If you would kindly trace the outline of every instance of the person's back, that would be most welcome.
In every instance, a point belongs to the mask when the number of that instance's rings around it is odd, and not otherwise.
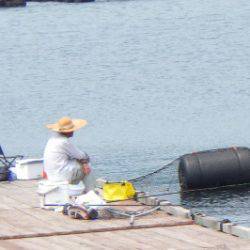
[[[52,180],[59,181],[60,179],[63,180],[65,179],[65,172],[67,172],[67,167],[69,163],[70,159],[70,157],[67,153],[66,147],[67,147],[68,142],[68,138],[58,133],[55,133],[48,141],[44,151],[44,169],[49,179]]]

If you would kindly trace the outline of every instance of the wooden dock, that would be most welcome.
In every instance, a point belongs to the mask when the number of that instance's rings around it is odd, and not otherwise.
[[[19,6],[23,7],[26,6],[26,0],[0,0],[0,7],[21,7]]]
[[[135,222],[134,226],[129,226],[129,219],[110,219],[108,220],[100,219],[89,221],[74,220],[57,212],[39,209],[39,198],[36,192],[37,188],[37,181],[16,181],[14,182],[0,182],[0,189],[1,200],[0,207],[0,249],[103,249],[183,249],[187,250],[198,249],[225,249],[250,250],[250,241],[210,229],[205,228],[194,224],[193,220],[178,218],[167,214],[163,211],[158,211],[150,215],[138,218]],[[142,209],[142,207],[132,207],[128,209]]]

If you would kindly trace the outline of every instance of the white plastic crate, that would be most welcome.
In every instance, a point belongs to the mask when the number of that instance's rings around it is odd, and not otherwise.
[[[15,171],[17,178],[17,179],[22,180],[38,179],[42,177],[43,165],[43,159],[23,159],[21,160],[17,160],[16,162]]]

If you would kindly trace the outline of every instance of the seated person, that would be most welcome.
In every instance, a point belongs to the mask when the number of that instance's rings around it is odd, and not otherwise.
[[[87,154],[79,149],[73,145],[70,139],[73,136],[74,132],[87,124],[86,120],[77,119],[73,119],[73,120],[68,117],[62,117],[57,123],[53,124],[47,125],[47,128],[55,132],[52,137],[48,141],[44,153],[44,170],[47,176],[48,180],[53,181],[67,181],[71,184],[77,184],[81,181],[83,181],[85,188],[85,192],[87,192],[94,189],[95,185],[95,181],[89,165],[89,158]]]

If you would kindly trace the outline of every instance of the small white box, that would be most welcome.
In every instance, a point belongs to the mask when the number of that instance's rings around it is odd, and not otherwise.
[[[15,171],[17,178],[17,179],[22,180],[38,179],[42,177],[43,165],[43,159],[23,159],[21,160],[17,160],[16,162]]]
[[[71,202],[72,198],[74,198],[77,196],[81,195],[84,191],[85,187],[83,183],[81,182],[77,185],[72,185],[67,182],[52,182],[48,180],[44,180],[39,182],[38,189],[38,193],[40,197],[40,206],[43,208],[49,209],[53,209],[58,205],[69,203]]]
[[[40,197],[40,206],[43,208],[49,209],[53,209],[55,208],[53,205],[65,204],[70,202],[70,197],[68,193],[68,184],[67,182],[63,182],[53,183],[47,180],[45,180],[39,182],[38,191],[38,193]]]

